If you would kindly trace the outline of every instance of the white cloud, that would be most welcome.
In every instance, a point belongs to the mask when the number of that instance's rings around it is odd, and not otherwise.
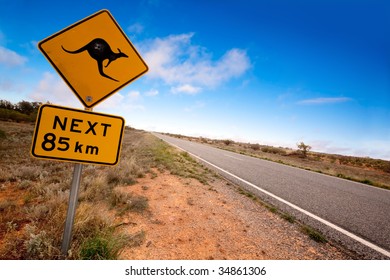
[[[159,91],[154,89],[152,89],[150,90],[146,92],[145,91],[145,96],[157,96],[159,93]]]
[[[128,96],[131,100],[135,100],[139,99],[141,95],[139,91],[130,91],[128,94]]]
[[[125,97],[119,92],[117,92],[98,104],[96,107],[96,111],[110,109],[115,109],[117,110],[120,105],[124,103]]]
[[[145,110],[145,106],[140,104],[129,104],[125,107],[127,107],[127,109],[131,111],[136,110],[144,111]]]
[[[127,31],[131,33],[139,34],[143,32],[144,28],[145,27],[141,24],[139,23],[135,23],[127,27]]]
[[[251,66],[249,58],[244,50],[238,49],[233,49],[229,50],[221,57],[217,60],[213,60],[210,54],[206,52],[205,48],[190,43],[194,33],[187,33],[189,34],[172,35],[165,38],[158,38],[144,43],[142,47],[145,60],[148,64],[150,69],[147,77],[152,78],[161,79],[166,83],[174,88],[179,89],[185,84],[187,91],[192,86],[192,91],[196,88],[199,92],[202,87],[215,87],[231,79],[243,75]]]
[[[145,106],[139,103],[142,96],[140,92],[135,90],[132,90],[125,94],[122,94],[122,92],[118,92],[112,95],[96,106],[97,111],[99,110],[103,110],[115,115],[122,115],[128,112],[138,110],[145,110]]]
[[[309,142],[310,147],[311,145],[313,151],[329,153],[330,154],[350,154],[353,152],[352,151],[351,147],[346,147],[338,146],[333,143],[333,141],[327,140],[313,140]],[[304,142],[307,144],[308,144],[308,143]]]
[[[29,96],[33,101],[44,102],[48,101],[55,104],[65,106],[78,107],[82,107],[81,102],[79,102],[76,96],[68,87],[62,79],[55,75],[49,72],[45,72],[42,78],[37,85],[32,91]]]
[[[370,140],[364,142],[360,144],[360,150],[356,151],[356,154],[365,155],[374,158],[378,158],[386,160],[390,160],[390,140]]]
[[[22,56],[11,50],[0,46],[0,64],[4,64],[7,66],[17,66],[24,65],[27,60],[27,58]]]
[[[297,104],[304,105],[313,105],[330,104],[339,103],[348,102],[352,100],[351,98],[345,97],[341,97],[329,98],[319,97],[321,98],[308,99],[302,100],[297,102]]]
[[[186,85],[181,85],[176,87],[172,87],[171,91],[176,94],[179,93],[183,93],[193,95],[198,93],[202,90],[201,89],[200,87],[196,87],[189,84],[184,84]]]

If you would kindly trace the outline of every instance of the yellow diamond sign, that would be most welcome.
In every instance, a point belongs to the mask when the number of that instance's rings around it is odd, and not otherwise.
[[[90,108],[94,106],[143,74],[147,72],[148,67],[130,41],[110,13],[106,10],[102,10],[45,39],[39,43],[39,48],[45,56],[80,100],[85,107]]]

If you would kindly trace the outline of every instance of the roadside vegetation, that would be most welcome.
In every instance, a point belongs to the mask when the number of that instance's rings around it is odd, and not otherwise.
[[[130,235],[122,231],[123,225],[122,216],[130,211],[145,216],[148,212],[148,198],[123,191],[123,187],[131,185],[147,175],[158,176],[153,170],[169,171],[173,174],[184,177],[194,178],[205,184],[211,175],[205,168],[197,164],[187,153],[179,152],[152,135],[126,126],[123,142],[120,163],[114,167],[94,165],[83,165],[81,185],[71,245],[67,259],[117,259],[123,249],[129,246],[139,246],[144,242],[146,233],[142,231]],[[61,259],[60,251],[74,164],[65,162],[35,159],[30,156],[30,150],[34,126],[31,122],[0,121],[0,259]]]
[[[6,120],[20,122],[35,122],[37,115],[39,107],[42,103],[38,102],[34,102],[22,101],[14,104],[6,100],[0,100],[0,120]]]
[[[316,172],[325,174],[366,184],[381,188],[390,189],[390,161],[378,159],[374,159],[367,157],[359,157],[320,153],[311,151],[311,147],[303,142],[297,143],[297,149],[269,146],[256,143],[241,143],[228,139],[222,140],[210,139],[202,137],[198,138],[174,134],[167,134],[171,136],[209,145],[234,152],[284,164]]]
[[[288,222],[293,224],[296,223],[299,225],[301,232],[302,232],[307,235],[313,240],[319,243],[326,243],[328,242],[326,238],[323,234],[311,227],[303,224],[297,221],[294,216],[291,215],[287,213],[285,213],[281,211],[277,208],[265,202],[260,200],[257,196],[250,192],[241,188],[236,189],[240,194],[245,196],[260,204],[271,212],[279,216]]]

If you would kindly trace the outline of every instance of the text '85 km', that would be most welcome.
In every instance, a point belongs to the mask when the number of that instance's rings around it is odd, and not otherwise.
[[[87,121],[80,119],[73,118],[68,120],[68,117],[63,117],[62,120],[59,116],[55,116],[53,124],[53,130],[59,129],[63,131],[68,131],[74,133],[78,133],[98,135],[104,137],[106,137],[108,129],[111,127],[111,124],[95,122]],[[78,141],[71,147],[70,141],[70,137],[58,137],[53,133],[45,133],[43,141],[41,145],[42,149],[46,151],[53,151],[55,148],[59,151],[67,151],[72,148],[74,153],[81,153],[98,155],[99,151],[98,146],[91,145],[87,145],[83,144]],[[87,128],[82,129],[83,126],[80,126],[85,123],[87,124]]]

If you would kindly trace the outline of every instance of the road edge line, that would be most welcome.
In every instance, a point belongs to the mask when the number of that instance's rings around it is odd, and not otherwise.
[[[162,139],[169,144],[181,150],[186,152],[199,160],[204,162],[209,165],[246,184],[260,191],[273,198],[310,217],[320,222],[341,233],[368,247],[390,258],[390,252],[362,238],[334,224],[302,208],[275,195],[270,192],[259,187],[250,182],[243,179],[216,165],[211,163],[204,159],[192,153],[187,151],[176,145],[168,142]]]

